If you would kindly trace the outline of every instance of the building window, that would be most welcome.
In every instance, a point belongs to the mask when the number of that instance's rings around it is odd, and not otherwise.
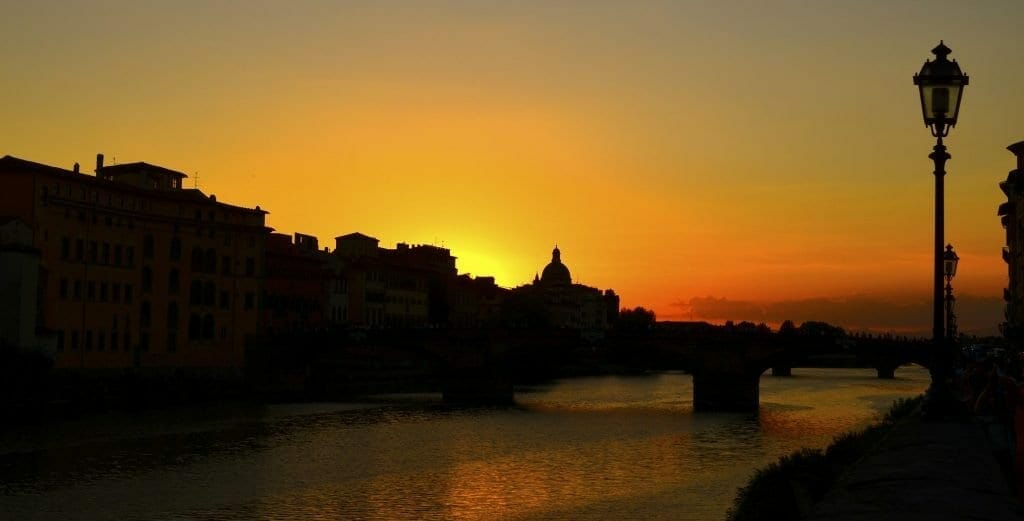
[[[106,302],[108,293],[108,282],[100,282],[100,296],[99,298],[100,302]]]
[[[189,316],[189,327],[188,325],[189,333],[189,340],[197,340],[200,338],[201,328],[201,321],[199,315],[194,313]]]
[[[57,330],[57,343],[56,348],[59,353],[64,350],[65,335],[64,330]]]
[[[207,249],[205,253],[204,262],[203,267],[205,272],[210,273],[216,273],[216,252],[212,249]]]
[[[84,260],[84,241],[81,239],[76,239],[75,246],[75,260],[80,261]]]
[[[229,292],[221,290],[220,295],[220,307],[223,309],[229,309]]]
[[[246,292],[244,299],[244,309],[249,310],[253,309],[254,305],[254,298],[252,292]]]
[[[203,297],[203,304],[207,306],[216,306],[216,292],[214,283],[211,281],[207,281],[204,286]]]
[[[230,275],[231,269],[231,259],[227,256],[223,256],[221,263],[221,271],[222,275]]]
[[[68,278],[61,278],[59,284],[59,294],[60,298],[65,299],[68,297]]]
[[[170,244],[170,259],[174,261],[180,260],[182,247],[180,237],[173,237]]]
[[[148,266],[144,266],[142,270],[142,274],[141,287],[142,292],[148,292],[152,291],[152,269]]]
[[[123,335],[124,342],[123,344],[123,348],[126,352],[131,350],[131,334],[129,331],[125,331]]]
[[[190,305],[202,305],[202,283],[198,280],[193,280],[190,286],[190,290],[189,301]]]
[[[173,330],[177,330],[178,326],[179,312],[178,307],[176,302],[172,302],[168,304],[167,323],[167,328]]]
[[[119,347],[119,337],[116,331],[113,331],[110,337],[110,348],[112,352],[116,352]]]
[[[197,247],[192,250],[191,257],[191,270],[194,272],[202,272],[202,250]]]
[[[143,301],[140,306],[140,316],[139,318],[140,326],[147,327],[151,325],[151,307],[149,301]]]
[[[88,281],[87,286],[87,300],[91,301],[95,300],[95,281]]]
[[[110,243],[103,243],[101,251],[101,262],[104,264],[110,264]]]
[[[123,260],[123,249],[122,245],[114,245],[114,264],[121,267]]]
[[[179,271],[176,269],[171,269],[168,276],[168,290],[170,294],[178,294],[180,289],[180,280]]]
[[[168,331],[167,336],[167,344],[166,348],[167,352],[176,352],[176,341],[177,331]]]
[[[124,289],[124,303],[132,303],[133,297],[133,286],[130,284],[125,284]]]
[[[90,241],[88,251],[88,261],[94,264],[97,260],[98,252],[98,243],[95,241]]]
[[[67,237],[62,237],[61,242],[61,259],[65,260],[69,259],[70,255],[70,239]]]
[[[126,251],[126,263],[129,267],[134,265],[134,246],[127,246]]]
[[[144,352],[148,352],[149,348],[149,334],[144,332],[140,333],[140,337],[139,350]]]
[[[79,346],[79,331],[72,331],[71,335],[70,350],[77,350]]]
[[[84,346],[85,351],[92,351],[92,338],[93,340],[92,330],[87,330],[85,333]]]
[[[215,328],[214,319],[211,314],[208,314],[203,317],[202,330],[202,340],[209,340],[213,339],[214,335]]]
[[[121,287],[120,283],[112,283],[112,302],[120,302],[121,296]]]
[[[154,239],[151,234],[147,234],[144,238],[143,249],[143,257],[147,259],[153,258],[154,254]]]
[[[255,262],[254,258],[250,257],[246,259],[246,276],[254,276],[255,272]]]
[[[99,331],[97,334],[97,351],[104,351],[106,346],[106,337],[104,331]]]

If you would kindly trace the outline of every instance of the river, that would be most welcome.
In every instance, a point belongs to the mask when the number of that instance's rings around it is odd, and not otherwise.
[[[51,424],[7,429],[0,435],[0,520],[344,519],[386,520],[403,519],[486,520],[723,519],[736,491],[756,469],[800,447],[825,447],[835,435],[872,423],[898,398],[917,395],[928,386],[928,373],[919,367],[904,367],[894,380],[878,380],[871,369],[795,369],[793,378],[762,376],[760,414],[693,414],[691,377],[681,373],[575,378],[518,390],[514,408],[459,408],[442,405],[438,394],[388,395],[349,404],[219,405],[133,414],[111,413]]]

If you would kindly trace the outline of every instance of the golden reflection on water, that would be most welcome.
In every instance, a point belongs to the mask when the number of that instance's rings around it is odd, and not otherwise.
[[[225,426],[177,421],[184,433],[109,438],[86,446],[56,444],[33,453],[0,455],[0,509],[12,519],[315,519],[403,520],[588,519],[721,519],[734,495],[753,470],[799,447],[825,447],[833,436],[868,423],[886,409],[893,397],[915,395],[927,387],[927,372],[911,371],[893,381],[879,381],[867,371],[796,370],[794,378],[762,377],[760,414],[693,414],[691,401],[692,383],[688,375],[669,374],[630,378],[610,377],[567,380],[517,395],[518,408],[462,409],[416,404],[355,411],[281,412],[269,420],[261,417]]]
[[[689,481],[682,458],[689,450],[688,435],[673,434],[624,442],[604,442],[584,446],[534,452],[524,456],[462,462],[453,466],[448,474],[444,518],[455,520],[505,519],[558,509],[569,511],[589,503],[655,494],[669,487],[675,487]]]
[[[558,477],[549,475],[545,467],[529,461],[507,461],[478,461],[461,463],[452,468],[449,474],[445,500],[445,517],[454,520],[466,520],[507,518],[523,512],[542,509],[546,505],[566,497],[566,492],[583,485],[578,473],[560,473]]]
[[[873,370],[863,370],[857,374],[838,377],[823,369],[797,369],[793,378],[762,377],[762,404],[758,416],[759,427],[765,436],[781,439],[801,439],[830,438],[861,426],[881,417],[893,400],[893,393],[905,392],[907,397],[919,393],[928,376],[926,370],[916,366],[901,368],[897,380],[880,380],[873,374]],[[833,386],[819,385],[823,376],[832,378]],[[865,408],[875,409],[875,414],[865,414]],[[851,400],[851,396],[858,396],[857,400]]]

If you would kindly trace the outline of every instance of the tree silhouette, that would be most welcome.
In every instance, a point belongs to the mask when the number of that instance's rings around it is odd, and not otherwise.
[[[633,333],[652,330],[656,322],[656,315],[654,311],[646,309],[643,307],[636,307],[632,309],[621,309],[618,320],[615,326],[618,331]]]

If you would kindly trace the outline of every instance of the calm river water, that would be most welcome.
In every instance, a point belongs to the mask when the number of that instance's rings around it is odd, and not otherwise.
[[[139,414],[111,414],[0,434],[0,520],[258,519],[443,519],[447,520],[538,519],[722,519],[736,491],[757,468],[799,447],[825,447],[836,434],[871,423],[896,399],[921,393],[929,381],[925,369],[901,368],[895,380],[877,380],[873,370],[796,369],[792,378],[761,377],[761,414],[693,414],[690,376],[671,373],[632,377],[600,377],[563,380],[517,393],[517,408],[455,408],[442,405],[437,395],[382,396],[369,403],[223,406]]]

